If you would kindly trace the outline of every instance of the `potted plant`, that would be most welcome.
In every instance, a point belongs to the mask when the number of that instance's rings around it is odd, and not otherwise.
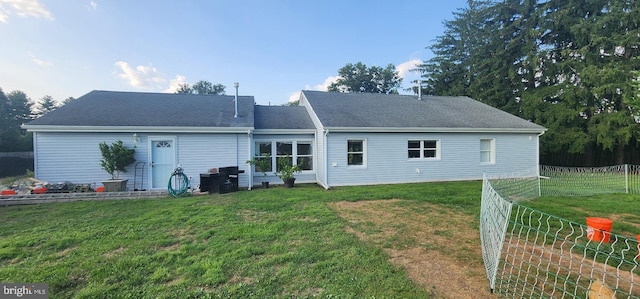
[[[268,154],[264,155],[266,156],[261,157],[257,156],[253,157],[253,159],[249,160],[246,161],[246,163],[254,166],[256,171],[259,171],[263,173],[263,177],[265,178],[261,183],[263,188],[268,189],[269,187],[269,183],[266,179],[267,173],[271,168],[271,156]]]
[[[298,173],[301,172],[301,168],[297,165],[292,165],[292,160],[290,156],[286,156],[286,158],[277,159],[278,167],[277,174],[282,180],[287,188],[291,188],[294,186],[295,178],[294,173]]]
[[[119,140],[110,145],[109,145],[104,142],[100,143],[99,146],[102,156],[100,163],[101,167],[108,173],[111,175],[111,180],[103,181],[103,184],[106,192],[110,192],[125,191],[128,180],[121,180],[119,177],[120,173],[126,172],[126,167],[134,162],[135,162],[134,155],[135,151],[134,149],[130,149],[124,146],[122,141]]]

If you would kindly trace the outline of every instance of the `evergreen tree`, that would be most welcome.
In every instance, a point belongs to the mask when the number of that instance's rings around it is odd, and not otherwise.
[[[537,5],[535,0],[505,0],[486,9],[484,16],[488,17],[486,26],[487,34],[487,40],[475,49],[481,57],[475,60],[476,68],[473,81],[470,87],[470,93],[475,99],[516,115],[521,115],[520,104],[524,93],[532,90],[536,85],[535,73],[539,70],[537,57],[539,45],[539,33]]]
[[[56,109],[57,108],[57,104],[56,103],[51,96],[47,95],[46,95],[38,102],[34,112],[35,119],[42,116]]]
[[[70,103],[75,100],[77,99],[73,97],[69,97],[65,99],[62,103],[62,105],[65,105]]]
[[[478,75],[480,62],[492,54],[478,50],[486,43],[490,41],[489,35],[491,31],[488,27],[488,16],[490,5],[489,1],[470,1],[467,8],[461,9],[454,13],[454,20],[444,21],[445,29],[444,34],[436,38],[436,42],[428,48],[434,52],[434,57],[418,66],[417,70],[422,73],[423,80],[427,84],[423,88],[425,93],[435,95],[472,96],[469,87]]]
[[[546,2],[542,10],[546,12],[543,42],[545,51],[539,54],[542,64],[540,85],[537,92],[532,93],[531,97],[539,97],[542,101],[527,110],[540,125],[559,128],[543,138],[544,150],[567,151],[571,153],[586,153],[594,144],[601,151],[615,151],[616,163],[623,164],[625,146],[634,145],[640,136],[640,130],[634,114],[634,98],[638,98],[634,87],[634,71],[639,68],[638,53],[638,16],[640,12],[638,2],[620,1],[604,1],[572,0],[560,4],[556,1]]]
[[[31,104],[30,100],[23,91],[13,91],[6,95],[2,92],[0,92],[0,123],[0,152],[4,151],[8,152],[15,151],[29,151],[33,149],[31,133],[27,133],[22,130],[20,126],[32,119]]]
[[[615,153],[617,163],[623,163],[626,148],[635,147],[640,139],[640,129],[637,121],[640,117],[639,48],[640,1],[574,0],[556,1],[514,0],[492,2],[468,1],[468,7],[456,13],[453,20],[445,22],[445,33],[430,47],[436,55],[418,68],[427,82],[426,92],[438,95],[466,95],[493,106],[536,122],[550,129],[542,137],[541,149],[543,154],[568,153],[589,155],[594,149],[602,153]],[[586,164],[594,163],[587,159]]]

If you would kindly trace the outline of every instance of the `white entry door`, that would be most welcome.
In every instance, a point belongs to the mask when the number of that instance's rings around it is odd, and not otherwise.
[[[151,178],[152,182],[151,187],[153,189],[166,189],[170,178],[175,167],[175,142],[171,139],[159,139],[151,141]]]

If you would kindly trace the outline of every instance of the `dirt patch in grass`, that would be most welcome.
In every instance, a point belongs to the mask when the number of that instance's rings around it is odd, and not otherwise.
[[[77,249],[77,247],[73,246],[75,247],[71,247],[64,249],[64,250],[57,253],[56,255],[59,257],[65,257],[69,255],[69,254]]]
[[[265,218],[267,214],[267,213],[263,211],[259,211],[248,209],[244,209],[240,211],[239,211],[237,215],[245,221],[247,222],[263,224],[267,222]]]
[[[107,258],[110,258],[121,255],[125,250],[125,248],[121,247],[118,248],[112,251],[106,253],[103,255]]]
[[[436,298],[483,298],[492,297],[483,265],[479,235],[476,221],[473,216],[449,210],[441,206],[420,202],[394,199],[386,200],[329,203],[329,205],[344,219],[348,221],[347,231],[354,234],[363,241],[372,243],[382,248],[389,256],[392,263],[404,268],[410,278]]]

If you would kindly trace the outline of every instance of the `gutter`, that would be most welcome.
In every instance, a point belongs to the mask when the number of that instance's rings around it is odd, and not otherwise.
[[[544,128],[463,128],[441,127],[331,127],[332,132],[347,132],[370,133],[539,133],[545,130]]]
[[[203,127],[181,126],[97,126],[84,126],[62,125],[22,125],[21,128],[31,132],[99,132],[122,133],[133,133],[137,132],[156,133],[244,133],[254,128],[248,127]]]

